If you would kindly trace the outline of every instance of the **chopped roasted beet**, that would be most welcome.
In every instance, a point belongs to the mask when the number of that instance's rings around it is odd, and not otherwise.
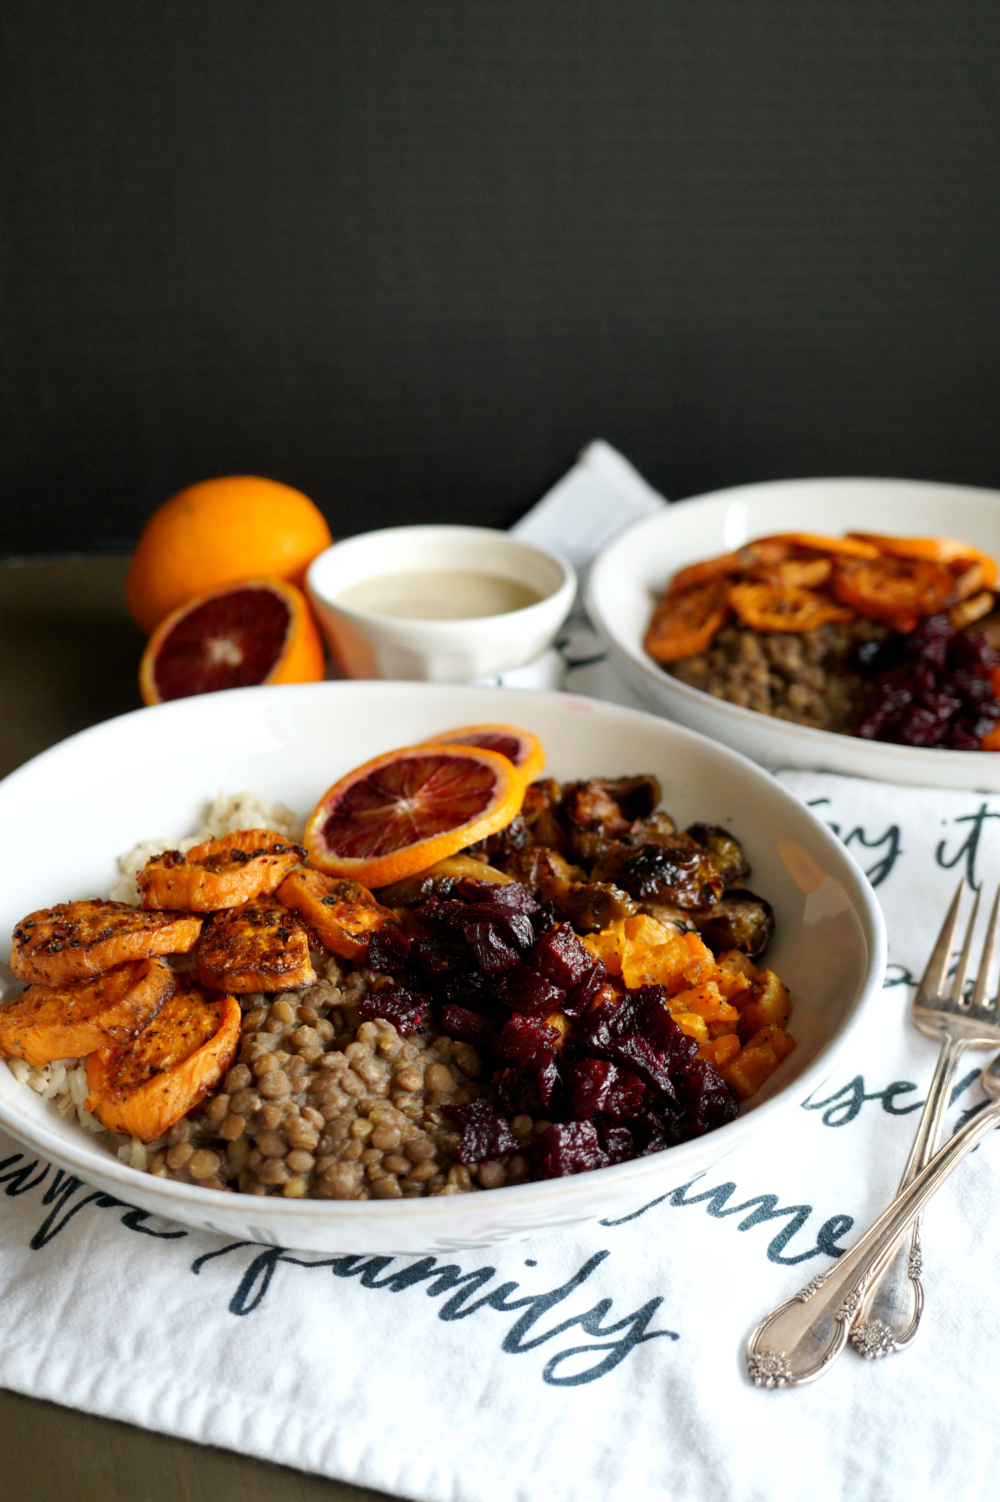
[[[504,1118],[494,1113],[486,1101],[481,1098],[463,1105],[444,1108],[444,1114],[463,1129],[457,1151],[458,1161],[468,1164],[495,1160],[505,1154],[517,1152],[518,1143]]]
[[[491,902],[510,912],[519,912],[530,916],[539,910],[539,903],[526,886],[519,882],[493,883],[467,878],[460,878],[456,883],[455,894],[470,903]]]
[[[520,951],[528,951],[534,942],[534,932],[528,915],[514,908],[508,908],[495,901],[469,903],[453,900],[430,899],[414,910],[420,921],[437,932],[456,938],[472,923],[481,922],[493,923],[502,940]]]
[[[600,992],[602,987],[607,981],[606,971],[602,964],[595,962],[585,976],[566,996],[561,1008],[567,1016],[575,1019],[586,1012]]]
[[[398,1032],[405,1035],[417,1031],[424,1023],[428,1010],[428,998],[399,986],[388,986],[368,993],[361,1002],[358,1009],[358,1016],[361,1021],[384,1019],[392,1023]]]
[[[593,968],[594,959],[568,924],[564,924],[537,941],[529,961],[530,967],[557,986],[567,991],[579,984]]]
[[[553,902],[547,902],[530,915],[533,929],[536,938],[540,938],[553,931],[557,922]]]
[[[672,1104],[677,1098],[672,1078],[673,1071],[682,1060],[675,1058],[670,1051],[655,1048],[649,1040],[637,1033],[611,1041],[606,1050],[611,1059],[628,1071],[635,1074]]]
[[[588,1119],[602,1112],[616,1122],[628,1121],[640,1115],[643,1107],[646,1090],[643,1080],[636,1075],[620,1069],[608,1060],[584,1059],[571,1066],[567,1072],[567,1079],[571,1092],[571,1106],[573,1118]]]
[[[562,1095],[560,1074],[557,1063],[553,1059],[535,1071],[517,1067],[506,1068],[499,1071],[493,1081],[501,1105],[507,1116],[511,1117],[524,1113],[536,1115],[550,1111],[557,1094]]]
[[[628,1127],[598,1121],[597,1126],[599,1143],[610,1165],[632,1159],[636,1156],[636,1147],[631,1133]]]
[[[661,1151],[676,1145],[685,1139],[681,1114],[661,1100],[648,1107],[638,1120],[630,1124],[630,1130],[642,1156]]]
[[[955,726],[950,728],[941,744],[949,749],[964,750],[978,750],[983,735],[987,733],[992,728],[992,724],[987,723],[986,729],[977,734],[961,726]]]
[[[676,1077],[686,1099],[688,1130],[691,1136],[699,1136],[734,1119],[737,1113],[737,1101],[734,1093],[711,1063],[701,1058],[692,1058],[681,1066]]]
[[[508,943],[500,931],[500,926],[492,919],[478,919],[465,924],[463,933],[472,950],[478,965],[487,976],[492,977],[502,974],[520,960],[519,950]]]
[[[496,995],[514,1011],[535,1017],[543,1017],[564,1009],[565,993],[551,982],[519,962],[504,973],[496,988]]]
[[[451,1038],[473,1044],[482,1051],[487,1051],[492,1046],[497,1030],[495,1024],[486,1017],[465,1007],[455,1004],[448,1004],[443,1007],[441,1013],[441,1023],[442,1031]]]
[[[593,1122],[552,1123],[535,1143],[536,1163],[541,1176],[549,1178],[571,1175],[604,1166],[608,1160],[601,1146],[597,1130]]]
[[[498,1053],[511,1059],[522,1068],[538,1068],[553,1059],[559,1039],[559,1033],[555,1028],[544,1022],[532,1017],[515,1014],[508,1019],[497,1039],[496,1045]]]
[[[924,618],[911,633],[890,632],[874,653],[857,650],[855,666],[874,680],[870,702],[852,732],[861,737],[924,747],[947,746],[953,749],[978,749],[980,739],[1000,718],[1000,703],[996,698],[991,675],[999,660],[984,636],[955,630],[947,614]]]
[[[472,966],[472,957],[466,945],[451,943],[443,939],[422,937],[412,941],[409,958],[409,969],[423,977],[435,978],[469,970]]]
[[[369,944],[368,967],[374,971],[388,972],[401,969],[408,957],[410,946],[410,940],[398,930],[390,928],[374,930]]]

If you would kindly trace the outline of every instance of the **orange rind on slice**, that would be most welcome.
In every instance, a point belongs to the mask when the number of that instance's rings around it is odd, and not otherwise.
[[[439,744],[478,746],[504,756],[511,761],[526,787],[541,774],[545,764],[545,751],[537,737],[522,728],[499,723],[483,723],[447,731],[435,736],[432,742]]]
[[[350,878],[371,889],[384,886],[413,874],[507,826],[520,809],[525,789],[520,775],[508,758],[485,748],[431,742],[386,753],[357,768],[328,789],[310,816],[303,839],[311,866],[328,874]]]

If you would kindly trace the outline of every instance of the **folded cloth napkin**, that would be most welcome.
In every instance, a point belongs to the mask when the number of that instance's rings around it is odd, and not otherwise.
[[[824,1502],[967,1498],[993,1484],[998,1451],[995,1393],[1000,1392],[1000,1145],[993,1135],[964,1164],[928,1210],[924,1235],[928,1308],[918,1344],[907,1354],[867,1364],[848,1351],[822,1383],[792,1392],[758,1391],[747,1382],[741,1348],[758,1317],[825,1267],[893,1194],[936,1055],[905,1019],[913,987],[960,872],[978,883],[1000,877],[1000,799],[795,772],[781,780],[835,829],[875,882],[888,922],[891,961],[885,989],[849,1053],[835,1059],[827,1082],[758,1138],[694,1181],[668,1180],[668,1191],[629,1215],[485,1252],[432,1257],[325,1257],[224,1240],[160,1222],[65,1175],[0,1138],[0,1383],[29,1394],[412,1498],[446,1502],[552,1502],[663,1497],[675,1502]],[[982,1102],[975,1055],[961,1064],[946,1131]]]

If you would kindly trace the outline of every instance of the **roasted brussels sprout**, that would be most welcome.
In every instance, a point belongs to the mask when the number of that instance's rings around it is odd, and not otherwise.
[[[730,832],[721,827],[698,822],[689,826],[686,833],[701,846],[710,851],[727,890],[750,875],[750,868],[739,843]]]
[[[610,851],[595,865],[592,875],[595,880],[614,882],[634,898],[651,900],[684,910],[710,907],[722,896],[724,885],[711,854],[687,835],[679,835],[638,846],[618,846]]]
[[[724,896],[706,913],[694,915],[695,924],[706,944],[717,954],[736,948],[753,959],[766,951],[773,934],[774,924],[772,908],[767,901],[748,891],[737,891]]]

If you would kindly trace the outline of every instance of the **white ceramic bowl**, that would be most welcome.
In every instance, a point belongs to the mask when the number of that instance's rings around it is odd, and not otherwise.
[[[661,1154],[568,1178],[464,1195],[392,1202],[337,1202],[244,1196],[163,1180],[133,1170],[0,1066],[0,1127],[67,1171],[145,1210],[231,1237],[325,1252],[405,1252],[478,1246],[628,1210],[698,1173],[796,1106],[827,1075],[835,1048],[848,1046],[864,1009],[880,995],[886,956],[884,925],[873,893],[859,868],[823,824],[764,772],[737,755],[654,716],[568,695],[418,684],[330,683],[237,690],[181,700],[139,711],[83,732],[28,763],[0,784],[0,930],[6,935],[27,912],[58,902],[107,892],[116,873],[115,856],[144,837],[177,839],[198,825],[216,789],[251,790],[306,812],[326,787],[353,766],[391,747],[421,741],[459,724],[498,720],[525,726],[539,736],[548,751],[548,772],[559,778],[653,772],[663,781],[665,806],[684,824],[696,819],[731,825],[753,865],[753,886],[775,906],[776,938],[768,959],[794,996],[793,1032],[799,1045],[732,1124]],[[1,963],[0,977],[9,995],[12,977]]]
[[[309,594],[329,645],[348,677],[447,682],[467,682],[517,668],[534,659],[551,643],[573,604],[577,580],[571,564],[555,554],[496,530],[462,526],[430,525],[385,529],[348,538],[319,554],[306,574]],[[339,596],[349,586],[376,576],[417,569],[484,571],[525,585],[542,596],[536,603],[498,615],[443,620],[409,619],[377,614],[345,604]]]
[[[960,486],[895,480],[825,479],[771,482],[733,488],[677,503],[626,531],[599,556],[589,579],[587,603],[593,622],[610,647],[619,670],[645,703],[660,713],[735,748],[765,766],[820,769],[900,783],[1000,792],[1000,754],[895,746],[795,725],[716,699],[668,674],[644,651],[643,640],[654,605],[672,575],[684,565],[733,549],[754,537],[797,529],[837,536],[849,530],[960,538],[1000,558],[1000,493]]]

